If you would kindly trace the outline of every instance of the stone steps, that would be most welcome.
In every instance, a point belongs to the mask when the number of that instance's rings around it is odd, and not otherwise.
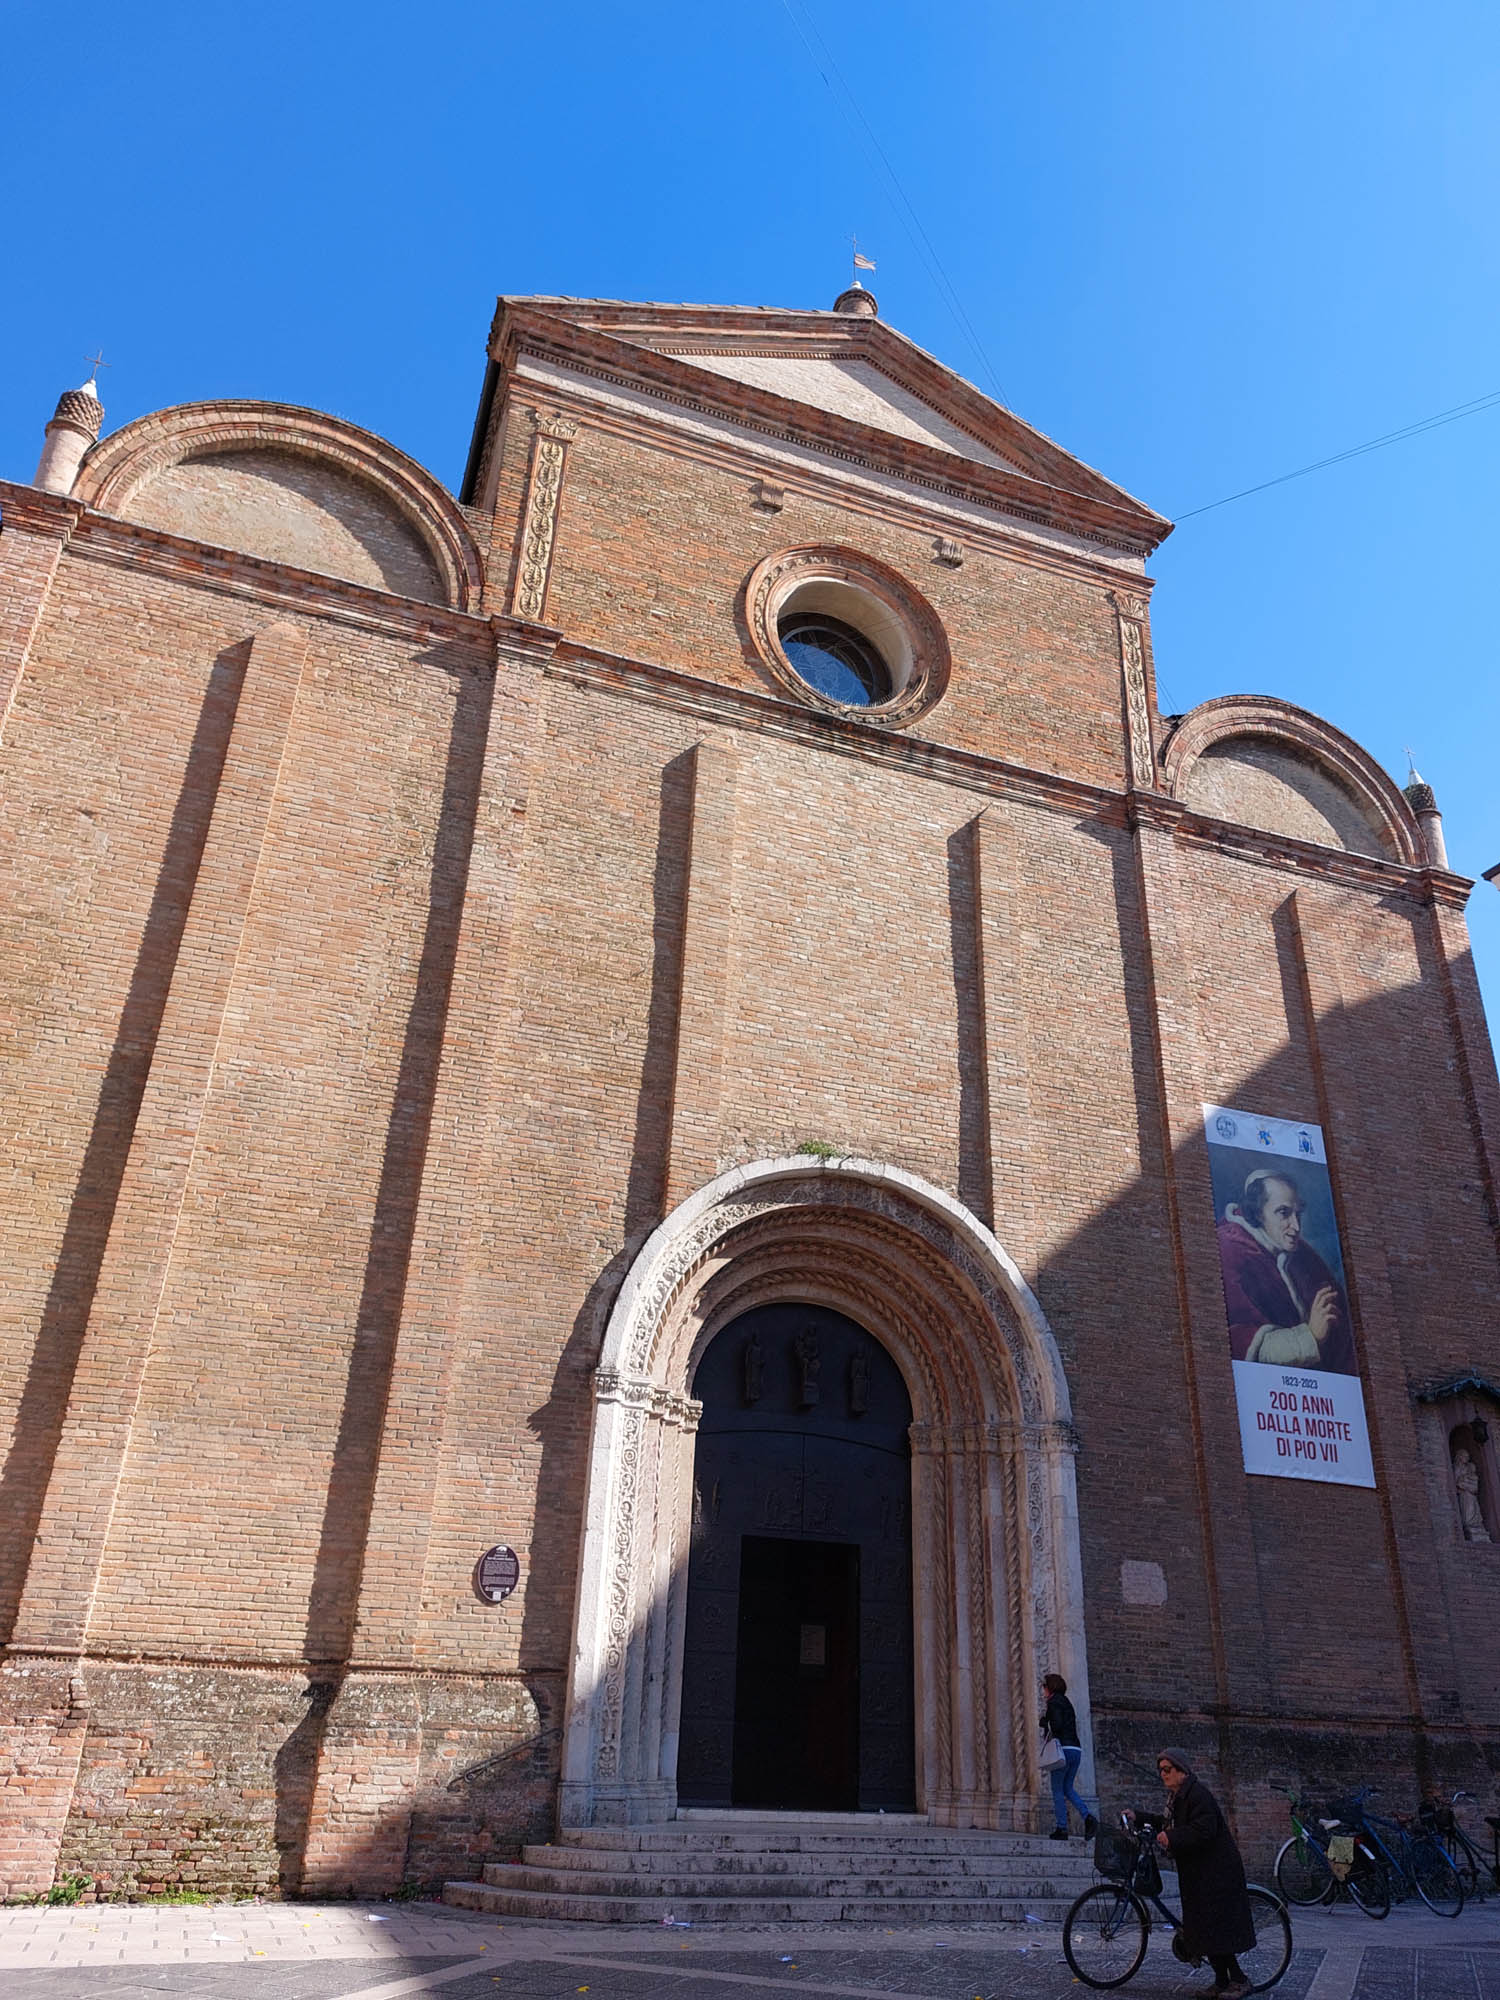
[[[782,1818],[703,1813],[659,1825],[565,1830],[554,1845],[525,1847],[521,1862],[486,1865],[482,1880],[446,1884],[445,1902],[493,1914],[603,1923],[818,1924],[826,1922],[973,1923],[1060,1921],[1074,1897],[1094,1879],[1089,1848],[1029,1835],[937,1828],[912,1815],[880,1819],[789,1814]]]
[[[572,1894],[562,1888],[534,1891],[499,1888],[482,1883],[460,1882],[446,1884],[443,1899],[449,1905],[504,1916],[598,1923],[723,1925],[816,1924],[828,1922],[921,1924],[1020,1923],[1032,1917],[1047,1923],[1060,1923],[1073,1899],[957,1898],[882,1899],[865,1897],[760,1897],[664,1898],[660,1895],[616,1896]]]

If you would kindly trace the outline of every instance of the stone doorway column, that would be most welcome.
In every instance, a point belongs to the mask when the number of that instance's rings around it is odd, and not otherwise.
[[[992,1234],[961,1203],[912,1175],[877,1163],[789,1158],[732,1170],[683,1203],[642,1248],[610,1317],[598,1371],[563,1762],[561,1816],[565,1826],[667,1819],[674,1809],[694,1431],[699,1410],[687,1391],[708,1340],[739,1313],[776,1300],[826,1305],[867,1327],[898,1362],[911,1393],[918,1804],[936,1823],[1027,1830],[1039,1825],[1043,1785],[1037,1766],[1037,1681],[1049,1669],[1066,1675],[1085,1739],[1084,1784],[1091,1782],[1087,1676],[1070,1403],[1059,1355],[1036,1300]]]

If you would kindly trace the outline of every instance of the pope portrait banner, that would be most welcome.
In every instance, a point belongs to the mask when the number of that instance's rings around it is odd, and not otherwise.
[[[1375,1486],[1350,1307],[1321,1127],[1208,1104],[1203,1109],[1213,1191],[1216,1230],[1245,1470],[1251,1474]]]

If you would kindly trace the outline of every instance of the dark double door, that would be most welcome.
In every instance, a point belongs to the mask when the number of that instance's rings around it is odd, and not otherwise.
[[[721,1332],[701,1360],[692,1388],[704,1407],[697,1441],[678,1768],[678,1795],[683,1804],[836,1810],[908,1810],[914,1804],[909,1430],[911,1406],[899,1372],[885,1350],[854,1322],[822,1308],[779,1305],[750,1312]]]

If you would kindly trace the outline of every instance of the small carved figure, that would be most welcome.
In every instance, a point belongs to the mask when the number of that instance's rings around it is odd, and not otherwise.
[[[1489,1543],[1491,1538],[1483,1519],[1479,1497],[1479,1472],[1468,1450],[1461,1448],[1454,1455],[1453,1474],[1461,1522],[1466,1540],[1477,1543]]]
[[[760,1399],[762,1392],[763,1364],[763,1350],[753,1334],[745,1343],[742,1356],[743,1370],[743,1393],[745,1402],[752,1404]]]
[[[801,1379],[800,1404],[803,1409],[815,1406],[820,1400],[819,1376],[821,1367],[817,1335],[815,1329],[807,1328],[796,1336],[794,1350],[800,1369]]]
[[[866,1414],[868,1407],[869,1385],[869,1357],[862,1351],[856,1351],[850,1361],[849,1396],[851,1413],[856,1416]]]

